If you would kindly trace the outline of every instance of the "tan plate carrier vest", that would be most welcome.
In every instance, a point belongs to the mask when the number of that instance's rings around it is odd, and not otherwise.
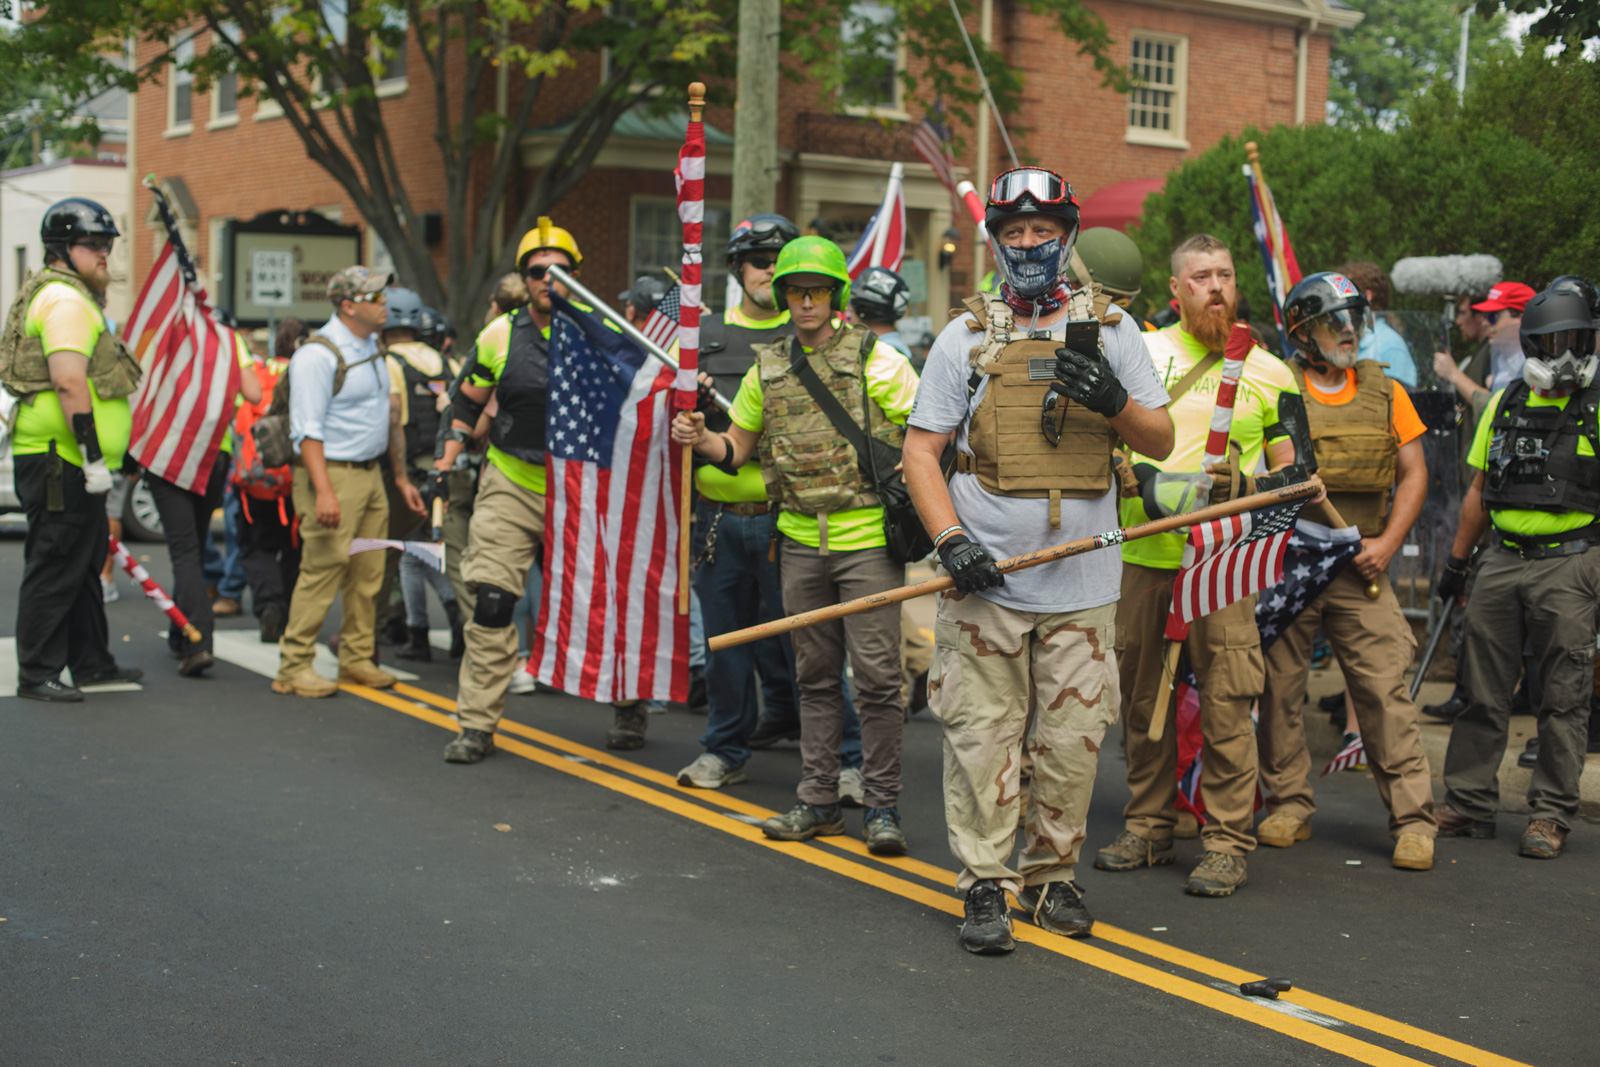
[[[1012,308],[996,295],[982,294],[968,299],[953,315],[969,310],[977,321],[968,323],[969,329],[983,332],[983,339],[970,350],[971,367],[988,377],[988,387],[968,423],[967,442],[973,453],[957,455],[956,471],[975,474],[986,492],[1002,496],[1050,499],[1050,529],[1060,529],[1060,499],[1101,497],[1113,484],[1112,453],[1119,438],[1105,417],[1059,397],[1067,407],[1058,445],[1053,446],[1041,430],[1042,405],[1055,375],[1057,339],[1030,339],[1016,325]],[[1074,292],[1068,302],[1068,320],[1098,319],[1107,326],[1120,322],[1121,312],[1107,303],[1096,303],[1098,285]]]
[[[8,314],[4,332],[0,337],[0,383],[12,394],[26,401],[34,394],[54,389],[41,338],[25,336],[27,313],[34,298],[46,284],[59,283],[69,285],[98,309],[99,302],[77,274],[46,268],[30,275],[25,281]],[[87,375],[94,385],[96,394],[101,400],[119,399],[132,395],[142,376],[142,370],[123,342],[105,324],[102,317],[102,328],[88,364]]]
[[[763,475],[770,501],[785,509],[824,520],[828,513],[880,506],[879,498],[859,468],[856,452],[814,400],[797,374],[791,372],[792,342],[791,338],[754,347],[763,395],[764,430],[759,443]],[[839,330],[806,357],[822,381],[849,414],[858,419],[863,410],[863,367],[877,336],[870,331],[855,327]],[[870,403],[872,436],[897,448],[903,447],[904,428],[890,421],[876,402]]]
[[[1393,383],[1385,375],[1381,364],[1371,359],[1356,362],[1356,397],[1348,403],[1334,406],[1317,401],[1313,387],[1307,387],[1304,368],[1296,362],[1289,365],[1302,393],[1311,397],[1305,404],[1309,428],[1320,476],[1328,489],[1328,500],[1346,521],[1356,526],[1363,537],[1377,536],[1384,530],[1397,471],[1398,444],[1392,431]]]

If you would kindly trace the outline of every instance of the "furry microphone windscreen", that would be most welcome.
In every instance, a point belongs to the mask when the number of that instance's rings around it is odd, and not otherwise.
[[[1493,255],[1479,254],[1404,258],[1395,263],[1391,272],[1391,281],[1395,289],[1400,293],[1482,297],[1502,279],[1503,269],[1501,261]]]

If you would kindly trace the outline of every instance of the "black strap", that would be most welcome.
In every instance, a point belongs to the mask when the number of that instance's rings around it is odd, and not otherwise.
[[[854,422],[836,397],[823,383],[810,363],[798,338],[793,338],[792,343],[791,369],[834,426],[857,452],[858,466],[870,477],[874,476],[871,469],[871,451],[862,428]],[[867,338],[875,342],[876,335],[867,330]],[[878,480],[874,477],[874,486]]]

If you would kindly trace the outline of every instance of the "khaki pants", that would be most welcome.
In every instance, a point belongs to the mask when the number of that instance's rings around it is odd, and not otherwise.
[[[865,804],[869,807],[895,807],[901,789],[901,748],[905,714],[901,694],[899,607],[892,605],[792,632],[800,705],[802,776],[796,794],[803,803],[826,805],[837,803],[843,720],[843,673],[847,651],[852,666],[862,733]],[[891,560],[884,548],[823,553],[786,537],[780,537],[780,576],[785,612],[794,614],[885,591],[903,584],[904,568]]]
[[[353,537],[383,538],[388,526],[388,505],[382,473],[375,462],[365,469],[329,460],[326,473],[341,508],[338,526],[325,529],[317,519],[314,488],[304,467],[293,468],[293,501],[300,520],[302,551],[299,577],[290,600],[288,620],[280,643],[279,679],[287,681],[312,666],[316,638],[337,594],[342,596],[339,655],[340,669],[372,659],[375,642],[375,598],[382,583],[386,552],[371,551],[350,555],[349,550]]]
[[[491,585],[521,597],[529,571],[542,545],[546,498],[518,485],[492,464],[485,462],[472,516],[467,550],[462,565],[462,577],[469,590]],[[509,620],[505,626],[488,627],[471,617],[464,626],[465,650],[458,677],[457,718],[462,728],[493,732],[503,713],[507,687],[517,663],[518,631]]]
[[[1463,814],[1480,821],[1492,821],[1499,807],[1498,771],[1506,745],[1511,699],[1521,671],[1524,643],[1529,644],[1542,691],[1537,726],[1540,750],[1527,795],[1532,819],[1550,819],[1568,830],[1579,805],[1579,781],[1584,766],[1595,654],[1596,609],[1600,602],[1600,546],[1572,556],[1526,561],[1500,546],[1487,552],[1468,603],[1465,675],[1470,704],[1452,727],[1443,776],[1449,804]]]
[[[962,865],[956,888],[964,893],[978,879],[995,879],[1014,893],[1021,887],[1071,879],[1084,840],[1099,752],[1107,726],[1115,721],[1121,700],[1114,644],[1116,605],[1052,614],[1016,611],[975,595],[941,593],[935,627],[937,687],[930,678],[930,704],[943,727],[945,815],[952,854]],[[1020,872],[1010,869],[1025,738],[1032,769]]]
[[[1209,817],[1203,832],[1205,850],[1241,856],[1254,848],[1253,816],[1259,766],[1250,707],[1264,686],[1264,666],[1254,614],[1255,595],[1192,622],[1184,648],[1197,679],[1203,742],[1201,794]],[[1148,839],[1170,839],[1176,823],[1176,706],[1168,699],[1166,728],[1160,741],[1151,742],[1147,734],[1158,690],[1171,681],[1163,676],[1164,633],[1176,572],[1124,563],[1116,633],[1131,798],[1125,808],[1126,829]]]
[[[1416,710],[1403,675],[1415,654],[1415,640],[1386,575],[1380,580],[1381,595],[1376,601],[1366,597],[1366,582],[1352,566],[1347,566],[1322,594],[1296,617],[1266,652],[1266,688],[1261,700],[1257,739],[1262,783],[1272,792],[1266,806],[1308,821],[1316,810],[1310,778],[1313,765],[1306,743],[1302,712],[1311,647],[1317,629],[1321,625],[1340,664],[1359,726],[1369,767],[1389,813],[1390,833],[1414,832],[1433,837],[1436,831],[1429,764],[1422,748]]]

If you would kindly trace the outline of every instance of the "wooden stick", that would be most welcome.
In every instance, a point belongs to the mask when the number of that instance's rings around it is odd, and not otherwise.
[[[692,518],[693,467],[693,447],[685,444],[681,451],[681,473],[680,522],[678,552],[677,608],[680,615],[688,615],[690,611],[690,533]],[[705,84],[696,80],[690,84],[688,103],[691,123],[702,122],[705,103]]]
[[[1228,501],[1185,514],[1151,521],[1137,526],[1115,530],[1000,561],[996,567],[1006,573],[1086,553],[1098,549],[1249,511],[1313,497],[1323,488],[1320,479],[1313,475],[1308,481]],[[713,637],[707,642],[711,651],[717,651],[953,588],[953,581],[947,575],[910,585],[806,612]]]
[[[1163,667],[1153,712],[1147,731],[1147,737],[1152,742],[1159,742],[1164,735],[1165,722],[1172,695],[1177,685],[1177,669],[1184,641],[1167,639],[1163,660]]]

